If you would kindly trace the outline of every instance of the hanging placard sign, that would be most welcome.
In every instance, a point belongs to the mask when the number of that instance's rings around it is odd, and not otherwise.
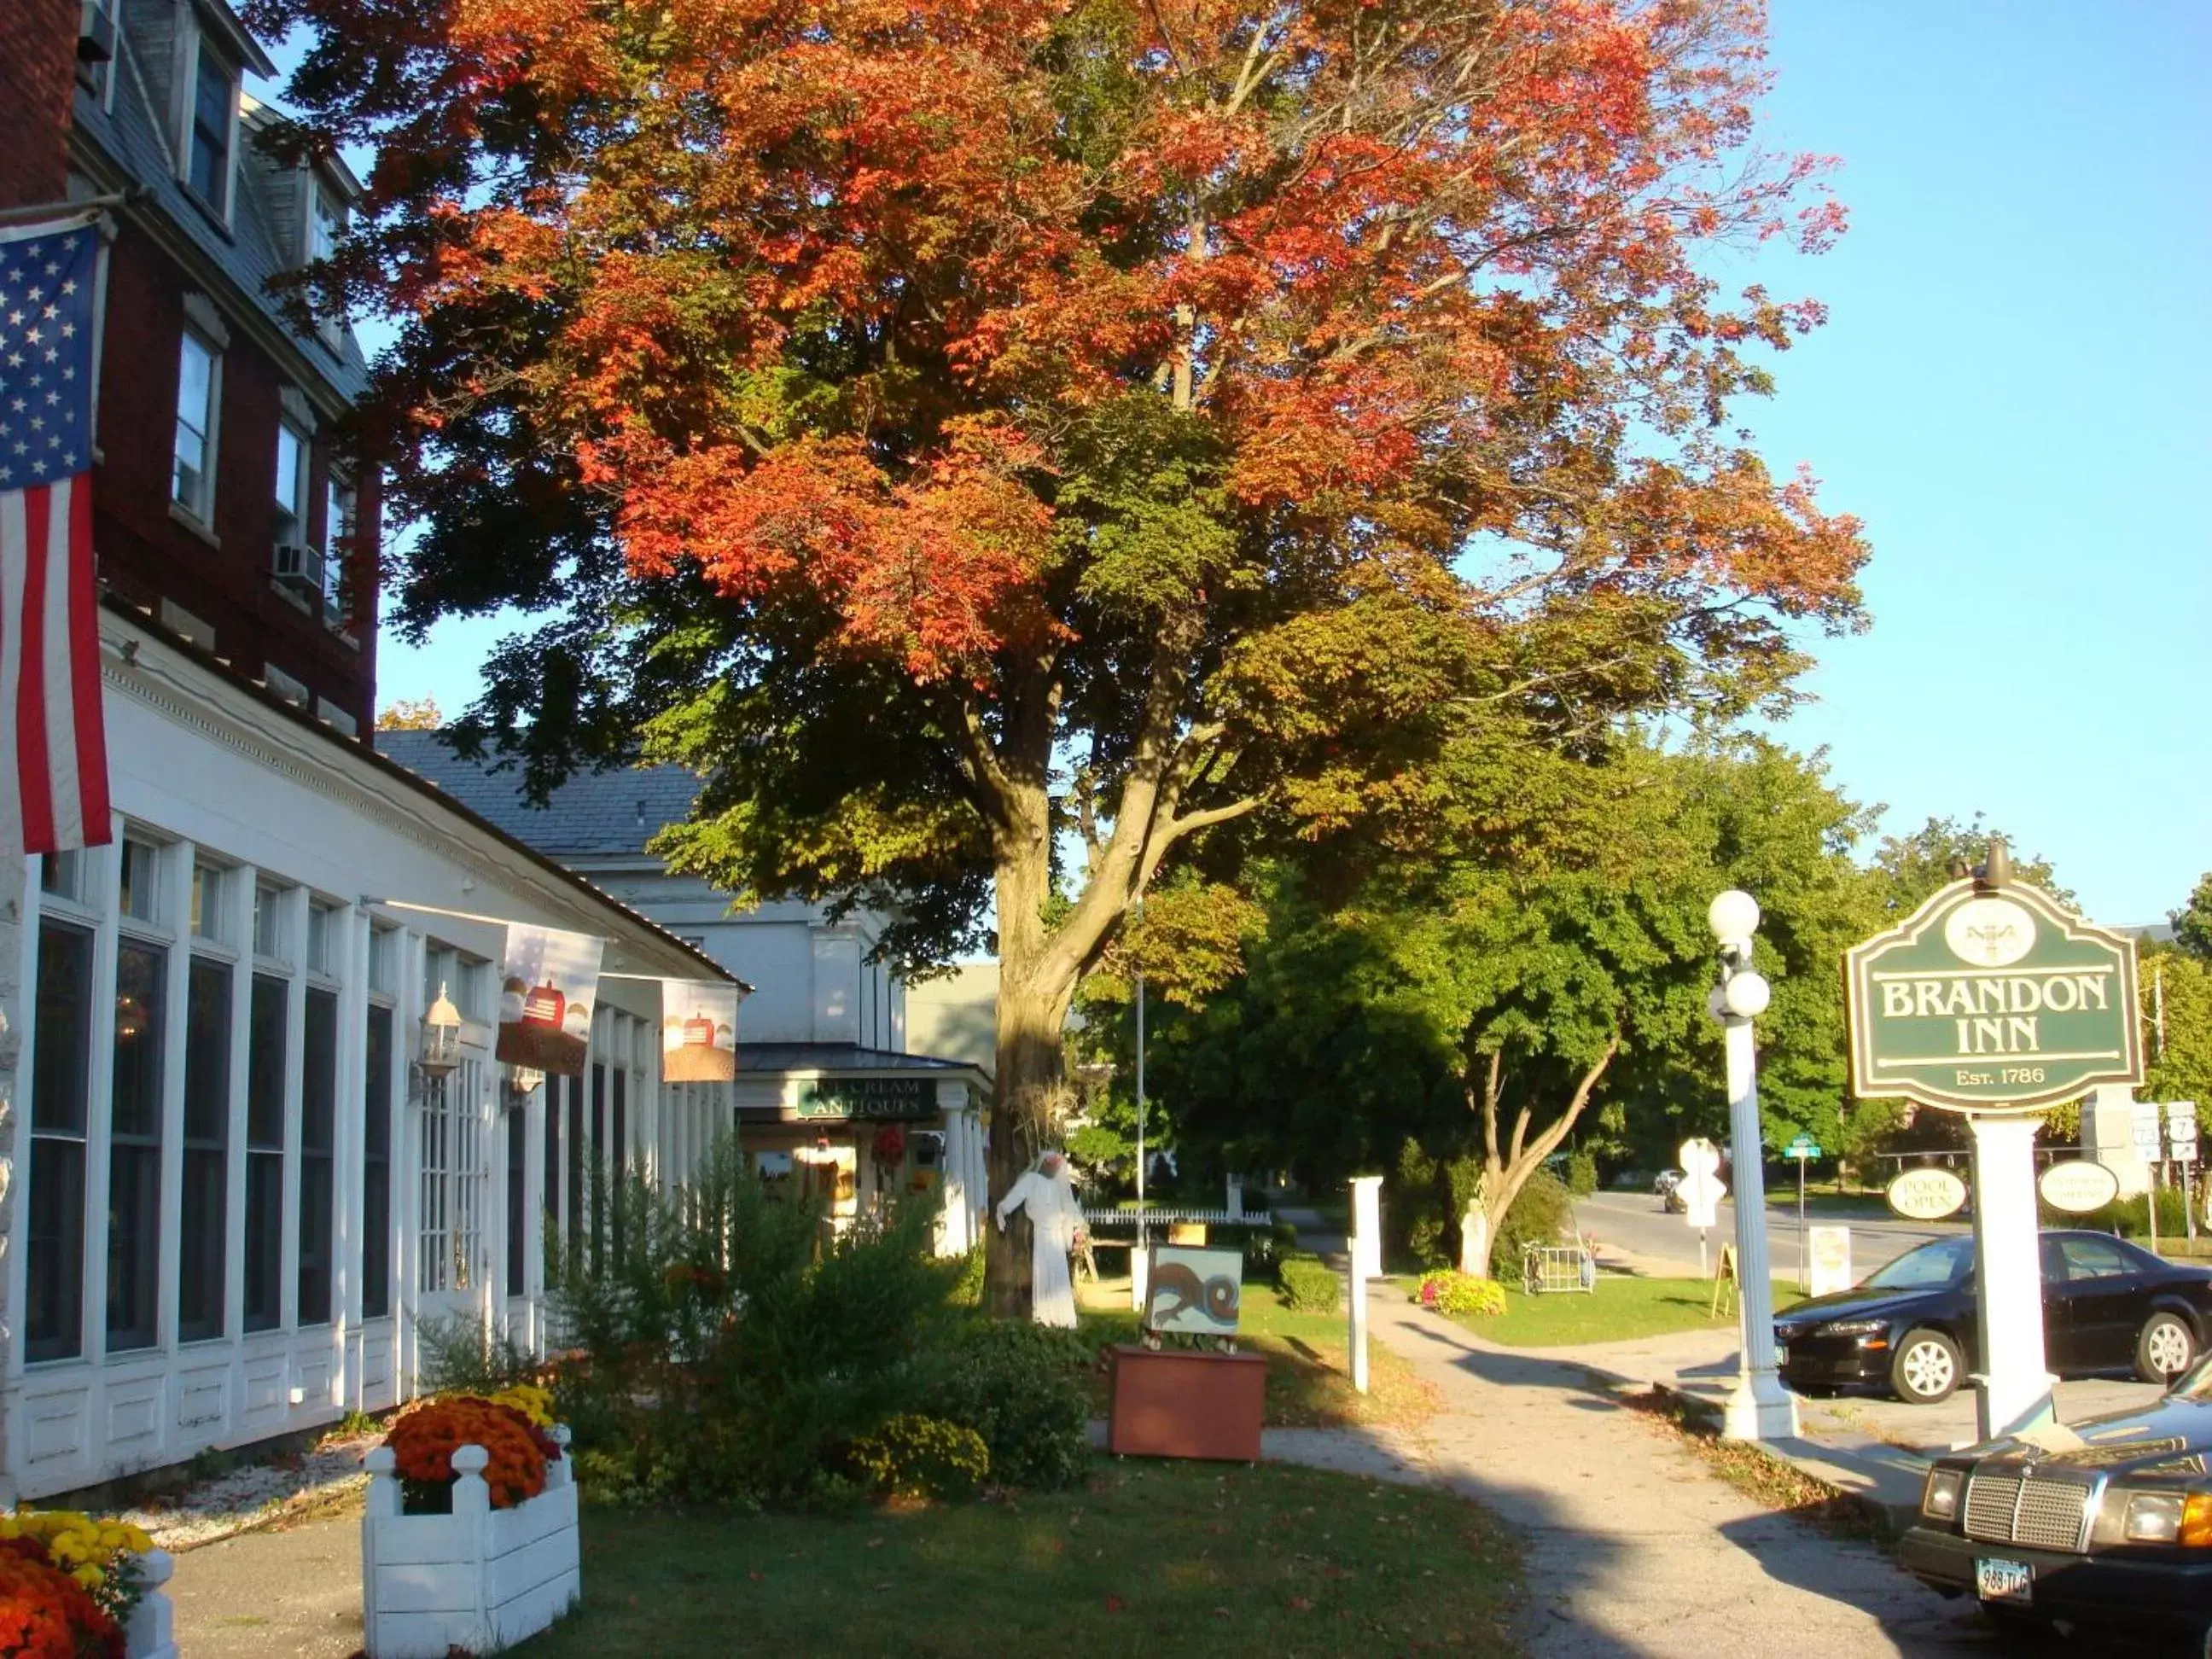
[[[1966,1204],[1967,1184],[1956,1173],[1939,1166],[1905,1170],[1887,1183],[1887,1198],[1892,1211],[1901,1217],[1916,1219],[1936,1219],[1955,1213]]]
[[[662,1078],[669,1083],[728,1082],[736,1075],[736,1028],[739,993],[737,986],[710,981],[665,980],[661,981],[663,1016]]]
[[[2112,1202],[2118,1194],[2118,1174],[2101,1164],[2083,1160],[2066,1160],[2048,1165],[2039,1177],[2038,1188],[2045,1202],[2054,1209],[2074,1214],[2088,1213]]]
[[[498,1061],[553,1074],[580,1076],[585,1066],[605,940],[599,936],[510,924],[507,931],[495,1054]]]

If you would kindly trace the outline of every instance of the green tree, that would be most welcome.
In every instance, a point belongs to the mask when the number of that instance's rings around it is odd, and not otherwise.
[[[2178,948],[2149,952],[2138,965],[2145,1025],[2146,1077],[2141,1097],[2157,1101],[2194,1100],[2212,1114],[2212,963]]]
[[[2003,833],[1986,824],[1978,811],[1966,823],[1953,817],[1929,817],[1922,826],[1902,836],[1884,837],[1872,860],[1884,911],[1891,921],[1908,913],[1956,878],[1954,870],[1971,870],[1982,866],[1992,840],[2006,840],[2016,879],[2031,882],[2069,907],[2075,902],[2070,891],[2056,884],[2048,860],[2024,856]]]
[[[2170,917],[2174,931],[2174,942],[2180,950],[2200,960],[2212,961],[2212,872],[2208,872],[2199,879],[2185,906],[2171,914]]]

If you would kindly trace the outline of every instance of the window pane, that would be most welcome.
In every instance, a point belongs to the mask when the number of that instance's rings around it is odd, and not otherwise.
[[[302,520],[307,496],[306,478],[307,447],[301,435],[289,426],[281,423],[278,427],[274,497],[276,513],[272,539],[277,543],[297,543],[304,540]]]
[[[225,870],[196,860],[193,872],[191,898],[190,932],[196,937],[220,941],[224,937],[223,897]]]
[[[87,931],[46,921],[40,925],[37,971],[25,1328],[25,1358],[33,1362],[73,1357],[81,1352],[85,1200],[85,1128],[91,1018],[92,936]]]
[[[588,1155],[584,1133],[585,1090],[582,1076],[574,1074],[564,1079],[567,1103],[565,1137],[568,1147],[564,1234],[568,1260],[572,1269],[580,1266],[585,1212],[585,1170]]]
[[[529,1114],[527,1107],[507,1114],[507,1239],[506,1293],[512,1297],[525,1294],[527,1227],[526,1154],[526,1127]]]
[[[204,201],[222,211],[226,206],[224,192],[228,184],[230,118],[235,94],[228,70],[203,47],[199,55],[190,167],[191,182]]]
[[[390,1152],[393,1094],[394,1012],[386,1006],[370,1006],[367,1019],[365,1108],[363,1123],[364,1176],[362,1227],[362,1311],[364,1317],[381,1317],[390,1312],[391,1222],[390,1209]]]
[[[112,1095],[106,1318],[108,1347],[116,1351],[151,1346],[156,1340],[161,1161],[162,1032],[167,951],[126,939],[118,946]]]
[[[227,964],[195,959],[190,968],[185,1062],[183,1184],[180,1206],[179,1338],[185,1342],[219,1337],[224,1333],[231,986],[231,969]]]
[[[173,489],[173,500],[195,511],[204,511],[206,479],[210,470],[206,443],[211,428],[215,357],[211,349],[191,332],[182,336]]]
[[[249,1331],[273,1328],[281,1322],[282,1240],[287,981],[258,975],[252,981],[249,1023],[245,1264],[245,1328]]]
[[[126,837],[121,849],[118,908],[121,914],[138,920],[151,921],[158,920],[157,850],[145,842]]]
[[[326,990],[310,988],[305,1000],[298,1231],[297,1316],[301,1326],[328,1322],[331,1310],[332,1216],[337,1007],[336,994]]]
[[[558,1219],[557,1210],[562,1193],[560,1153],[563,1094],[569,1079],[550,1074],[543,1089],[543,1179],[541,1201],[546,1211],[548,1232],[557,1231]]]
[[[46,854],[41,862],[40,888],[43,892],[74,901],[81,901],[82,856],[78,851],[64,851]]]

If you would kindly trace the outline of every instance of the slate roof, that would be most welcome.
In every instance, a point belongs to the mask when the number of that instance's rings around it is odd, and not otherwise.
[[[815,1070],[828,1072],[915,1072],[940,1073],[972,1073],[978,1069],[966,1061],[933,1056],[897,1053],[850,1044],[830,1042],[749,1042],[741,1039],[738,1048],[738,1068],[740,1073],[780,1073]]]
[[[357,400],[368,385],[367,364],[350,328],[342,331],[337,349],[314,331],[295,329],[267,289],[269,279],[301,264],[296,213],[285,204],[298,185],[297,171],[278,166],[255,143],[254,131],[282,118],[249,105],[240,124],[234,199],[228,228],[178,179],[167,117],[173,71],[169,46],[174,35],[167,5],[130,0],[122,7],[120,49],[111,67],[112,112],[81,85],[76,90],[73,118],[76,130],[94,142],[147,196],[143,209],[160,215],[236,285],[247,301],[282,328],[325,381],[347,402]],[[194,0],[228,55],[252,42],[222,0]],[[245,68],[268,74],[270,66],[256,46]],[[329,182],[343,193],[347,180],[334,174]]]
[[[520,766],[461,758],[434,732],[379,730],[373,734],[376,750],[451,796],[501,830],[550,856],[637,854],[659,830],[687,816],[700,786],[694,775],[674,766],[642,767],[578,774],[555,791],[545,807],[534,807],[524,797]]]

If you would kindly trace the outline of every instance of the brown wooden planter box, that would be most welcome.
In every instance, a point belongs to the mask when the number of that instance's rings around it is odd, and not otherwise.
[[[1108,1449],[1116,1454],[1251,1462],[1260,1460],[1267,1364],[1263,1356],[1116,1345],[1113,1349],[1113,1384]]]

